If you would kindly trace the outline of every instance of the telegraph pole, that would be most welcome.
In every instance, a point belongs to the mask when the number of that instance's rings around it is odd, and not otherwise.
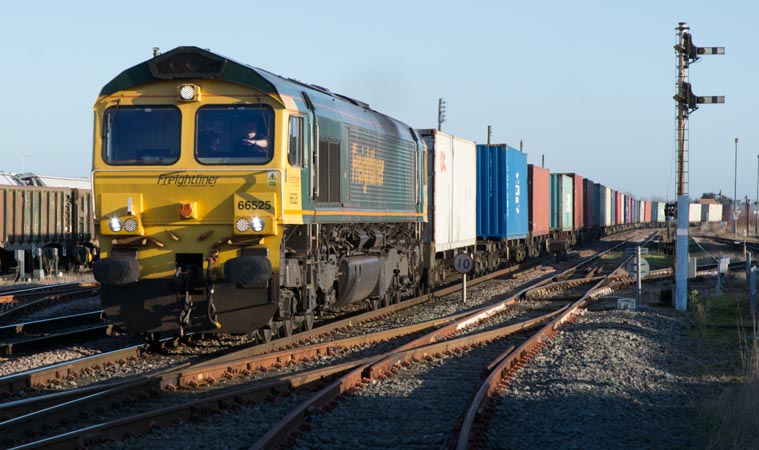
[[[688,127],[689,115],[697,109],[699,104],[724,103],[724,96],[698,97],[693,94],[688,78],[688,70],[690,64],[700,59],[700,55],[723,55],[725,51],[724,47],[696,47],[693,43],[689,28],[685,22],[680,22],[676,29],[679,42],[674,46],[678,59],[677,93],[674,97],[677,107],[677,205],[676,252],[675,282],[676,286],[675,305],[678,310],[687,310],[688,223],[688,190],[686,186]]]

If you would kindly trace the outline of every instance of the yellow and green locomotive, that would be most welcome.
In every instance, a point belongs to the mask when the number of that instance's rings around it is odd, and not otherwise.
[[[312,85],[284,78],[196,47],[179,47],[125,70],[103,88],[94,107],[93,199],[102,254],[93,271],[101,286],[101,300],[108,317],[132,332],[154,334],[217,330],[229,333],[256,333],[265,341],[275,334],[289,335],[296,328],[310,328],[318,310],[365,301],[373,309],[413,292],[422,284],[422,228],[426,213],[425,146],[410,126],[380,113],[361,102]]]

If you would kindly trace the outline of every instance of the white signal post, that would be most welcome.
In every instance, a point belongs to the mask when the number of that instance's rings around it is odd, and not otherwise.
[[[473,268],[473,261],[472,256],[468,254],[463,253],[458,255],[454,258],[453,265],[454,268],[457,272],[462,274],[462,302],[466,304],[466,289],[467,273],[471,272]]]

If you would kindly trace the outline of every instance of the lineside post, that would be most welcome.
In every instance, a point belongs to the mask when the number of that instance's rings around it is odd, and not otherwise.
[[[680,22],[676,30],[679,42],[674,46],[678,60],[677,85],[677,92],[674,98],[677,105],[677,163],[676,167],[677,189],[677,217],[675,259],[675,305],[677,310],[686,310],[688,289],[687,284],[688,256],[688,223],[689,203],[687,183],[687,161],[688,124],[689,114],[698,109],[698,104],[724,103],[724,96],[717,96],[697,97],[692,91],[688,76],[689,65],[701,59],[699,55],[724,55],[724,47],[696,47],[686,22]]]

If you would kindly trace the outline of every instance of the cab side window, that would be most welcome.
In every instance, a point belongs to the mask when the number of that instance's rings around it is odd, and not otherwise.
[[[291,116],[289,123],[289,137],[288,160],[290,164],[295,167],[303,167],[303,148],[304,144],[303,129],[303,117]]]

